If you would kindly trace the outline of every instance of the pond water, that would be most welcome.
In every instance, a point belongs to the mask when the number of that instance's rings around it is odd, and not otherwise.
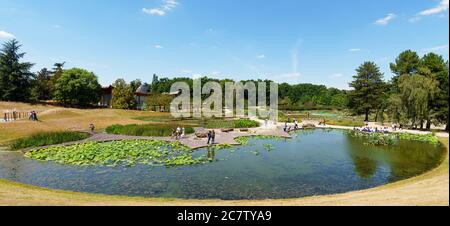
[[[408,178],[420,174],[433,168],[440,164],[445,148],[422,142],[402,141],[397,146],[383,147],[368,146],[359,138],[354,138],[340,130],[309,130],[291,134],[293,139],[263,139],[251,138],[248,145],[218,150],[213,148],[199,149],[194,155],[207,155],[213,162],[200,165],[170,168],[141,165],[129,168],[123,167],[87,167],[60,165],[52,162],[41,162],[23,157],[22,153],[0,152],[0,177],[18,182],[50,188],[82,192],[134,196],[208,199],[213,198],[229,200],[241,199],[289,198],[338,193],[370,188]]]

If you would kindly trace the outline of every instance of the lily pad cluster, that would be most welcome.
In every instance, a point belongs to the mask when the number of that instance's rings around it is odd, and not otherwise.
[[[61,164],[84,166],[95,166],[99,165],[108,166],[133,166],[137,164],[142,164],[154,166],[179,166],[206,163],[207,159],[203,156],[196,158],[192,156],[193,151],[188,147],[178,142],[169,142],[157,140],[126,140],[122,141],[115,141],[106,143],[92,142],[85,143],[69,146],[54,147],[34,150],[25,154],[26,157],[42,161],[49,161]]]

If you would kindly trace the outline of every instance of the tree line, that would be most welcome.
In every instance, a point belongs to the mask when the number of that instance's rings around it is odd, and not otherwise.
[[[348,93],[348,102],[347,106],[353,113],[357,115],[361,114],[365,115],[365,120],[369,121],[369,115],[373,115],[375,121],[383,122],[388,120],[392,122],[398,123],[410,128],[431,130],[431,124],[438,125],[446,124],[446,130],[449,130],[448,120],[449,96],[449,61],[445,61],[443,57],[434,53],[428,53],[421,57],[414,51],[408,50],[399,54],[395,61],[390,64],[390,68],[394,75],[390,81],[386,82],[383,79],[384,75],[380,71],[379,67],[373,62],[364,62],[357,70],[353,80],[349,85],[354,89]]]
[[[11,40],[4,43],[0,52],[0,101],[15,101],[26,102],[54,100],[68,106],[75,106],[86,107],[98,102],[100,97],[101,87],[95,74],[86,70],[78,68],[74,68],[67,70],[63,69],[65,63],[58,63],[54,64],[54,68],[51,70],[44,68],[36,73],[32,73],[31,68],[35,65],[29,62],[21,62],[25,55],[25,53],[20,52],[21,46],[17,40]]]

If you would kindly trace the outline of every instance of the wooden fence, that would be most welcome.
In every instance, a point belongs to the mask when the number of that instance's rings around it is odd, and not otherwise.
[[[28,119],[30,115],[30,113],[28,112],[19,112],[14,111],[10,112],[6,112],[2,113],[2,118],[0,120],[2,119],[2,120],[7,122],[10,121],[14,121],[22,119]]]

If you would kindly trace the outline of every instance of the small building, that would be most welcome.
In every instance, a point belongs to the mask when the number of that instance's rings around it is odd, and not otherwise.
[[[102,87],[101,93],[100,100],[98,104],[100,107],[111,108],[112,106],[112,92],[114,88],[111,84],[110,86],[106,87]]]
[[[145,103],[146,99],[150,94],[149,89],[150,91],[150,88],[148,84],[142,84],[135,92],[135,98],[137,105],[137,110],[144,110],[145,106]]]

